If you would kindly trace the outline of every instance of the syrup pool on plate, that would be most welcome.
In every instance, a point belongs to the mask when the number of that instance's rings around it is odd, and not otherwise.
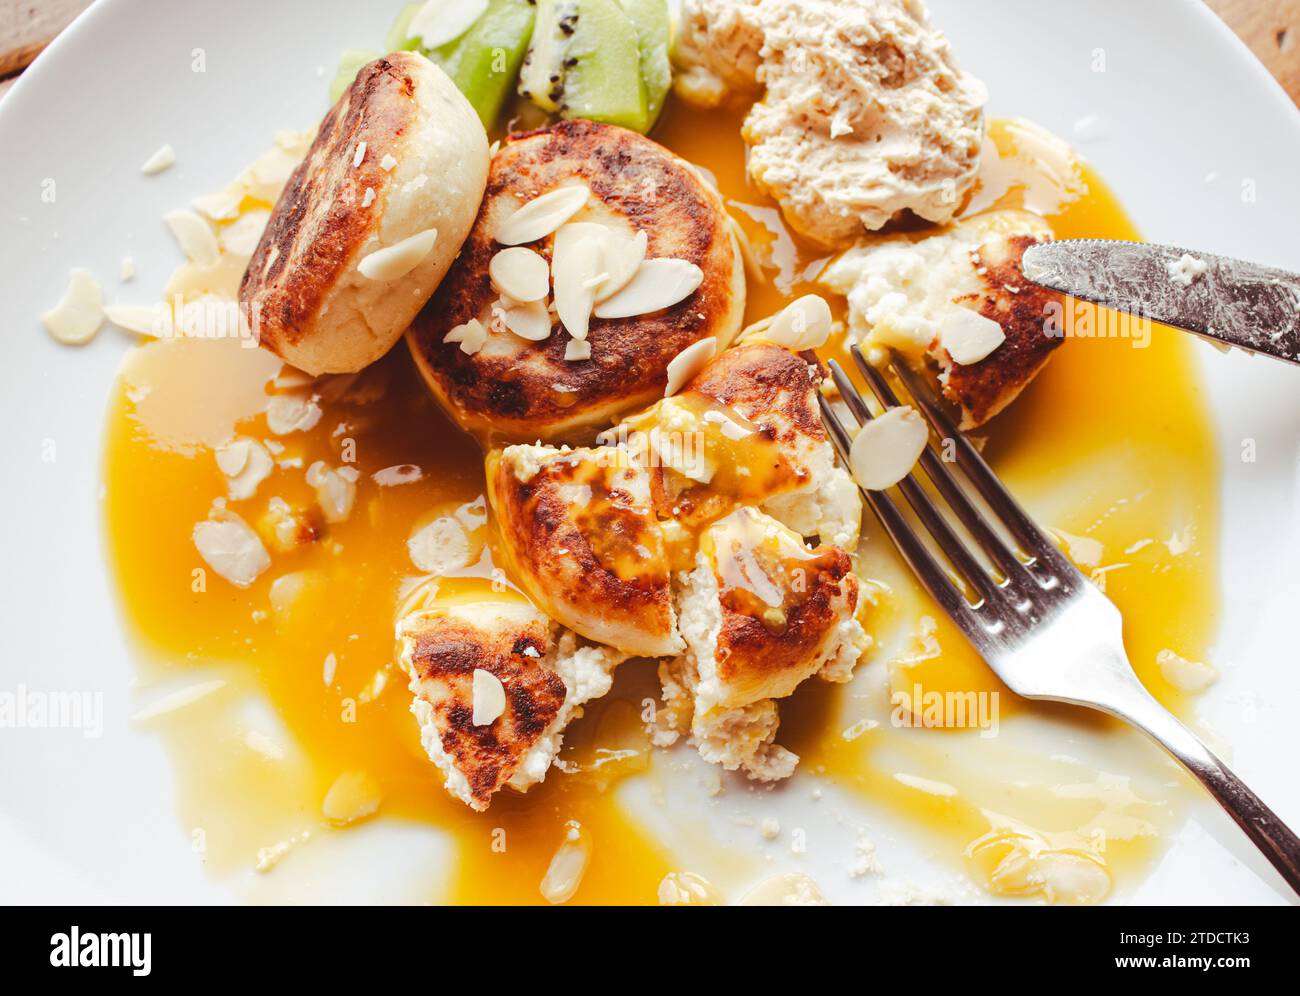
[[[125,357],[110,403],[105,441],[105,530],[122,611],[141,656],[138,724],[163,736],[175,760],[179,819],[197,859],[251,900],[326,898],[334,878],[373,901],[543,903],[540,885],[560,845],[585,868],[572,902],[652,902],[669,871],[698,873],[723,885],[728,900],[757,866],[704,841],[672,854],[617,800],[615,783],[649,776],[663,762],[649,747],[642,711],[656,693],[652,663],[627,662],[610,696],[591,705],[566,735],[561,767],[525,796],[502,795],[481,815],[447,796],[423,751],[392,645],[398,607],[434,582],[414,561],[407,541],[433,522],[456,540],[456,564],[437,581],[440,596],[471,595],[495,575],[494,539],[484,511],[482,455],[435,409],[401,347],[360,376],[306,385],[280,375],[279,361],[237,339],[169,339],[142,343]],[[868,515],[856,562],[871,594],[861,616],[875,640],[850,688],[810,683],[784,705],[781,741],[802,755],[800,771],[853,792],[865,816],[901,822],[933,859],[993,894],[1088,902],[1135,883],[1181,820],[1192,791],[1175,765],[1135,734],[1091,713],[1016,701],[921,595]],[[1013,407],[980,432],[986,455],[1014,492],[1121,608],[1132,662],[1153,693],[1185,716],[1191,704],[1162,674],[1161,654],[1206,661],[1215,627],[1217,490],[1214,448],[1188,341],[1157,327],[1142,347],[1132,338],[1072,337]],[[271,568],[242,590],[204,569],[191,535],[229,488],[213,452],[238,434],[266,445],[275,465],[251,499],[227,499],[225,508],[257,524],[275,497],[292,510],[316,506],[308,468],[356,469],[355,494],[347,519],[324,526],[322,539],[273,556]],[[654,137],[714,176],[763,269],[763,280],[750,279],[747,324],[808,291],[825,258],[792,238],[775,207],[746,185],[739,116],[671,105]],[[1055,140],[1022,122],[995,122],[991,128],[980,182],[966,212],[1021,206],[1046,216],[1059,236],[1134,237],[1133,229],[1103,183]],[[218,299],[234,295],[242,263],[228,257],[209,273],[183,275],[169,291]],[[311,428],[277,436],[267,422],[276,393],[320,408]],[[975,693],[989,723],[954,728],[944,710],[928,708],[946,693]],[[272,207],[274,182],[241,189],[238,219]],[[1102,324],[1095,309],[1074,316],[1074,331]],[[843,342],[831,341],[823,355],[843,357]],[[703,789],[684,808],[710,805]]]

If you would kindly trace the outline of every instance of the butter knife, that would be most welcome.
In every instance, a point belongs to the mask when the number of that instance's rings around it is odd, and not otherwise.
[[[1300,274],[1220,256],[1147,243],[1081,239],[1042,243],[1025,250],[1021,265],[1024,278],[1040,286],[1158,323],[1184,329],[1211,341],[1300,364]]]

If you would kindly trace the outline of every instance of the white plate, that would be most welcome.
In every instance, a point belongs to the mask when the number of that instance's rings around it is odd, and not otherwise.
[[[101,0],[47,50],[0,104],[0,314],[8,352],[0,377],[1,516],[7,530],[0,570],[0,690],[102,691],[105,729],[97,740],[69,731],[0,729],[0,870],[6,901],[222,901],[232,894],[205,877],[174,814],[171,772],[159,740],[130,728],[132,671],[102,559],[99,514],[101,424],[113,371],[126,345],[111,327],[82,351],[60,348],[42,331],[36,316],[60,297],[70,266],[90,267],[111,290],[123,255],[135,257],[139,276],[121,294],[146,296],[163,283],[179,257],[160,215],[227,181],[282,129],[308,125],[326,109],[326,85],[341,49],[377,43],[400,3],[314,2]],[[933,0],[933,15],[952,40],[960,62],[990,85],[992,114],[1026,116],[1070,140],[1099,167],[1148,238],[1300,269],[1295,230],[1300,217],[1300,114],[1244,46],[1197,1],[1042,2]],[[1225,675],[1201,706],[1208,723],[1232,745],[1235,768],[1293,825],[1300,825],[1300,786],[1291,756],[1300,748],[1300,729],[1291,714],[1300,692],[1293,632],[1300,595],[1300,504],[1296,503],[1300,372],[1263,360],[1219,353],[1201,350],[1224,465],[1224,612],[1216,661]],[[1281,896],[1239,863],[1239,843],[1206,835],[1194,821],[1149,878],[1120,901],[1175,903],[1279,902]],[[138,168],[164,142],[176,147],[177,166],[146,179]],[[863,898],[842,874],[827,873],[824,886],[836,902]],[[1245,439],[1255,440],[1258,461],[1245,464],[1237,457]],[[437,856],[408,836],[423,861]],[[820,817],[797,813],[810,828]],[[817,877],[818,857],[804,863]]]

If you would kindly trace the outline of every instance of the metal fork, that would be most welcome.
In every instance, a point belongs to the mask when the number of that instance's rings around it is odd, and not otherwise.
[[[977,599],[972,602],[927,547],[886,491],[861,491],[916,577],[1010,690],[1026,698],[1059,701],[1097,709],[1136,726],[1172,754],[1208,790],[1298,895],[1300,891],[1300,839],[1194,734],[1148,693],[1130,666],[1121,638],[1122,619],[1116,606],[1088,581],[1016,502],[970,442],[960,434],[920,377],[895,355],[891,367],[937,435],[954,449],[956,462],[1023,553],[1023,559],[1002,539],[929,445],[918,463],[965,529],[996,567],[999,577],[983,567],[912,473],[898,487],[917,517]],[[852,357],[883,409],[901,404],[883,374],[853,345]],[[828,363],[842,399],[860,426],[871,419],[870,411],[839,363]],[[826,397],[821,397],[822,416],[841,461],[849,468],[850,436]]]

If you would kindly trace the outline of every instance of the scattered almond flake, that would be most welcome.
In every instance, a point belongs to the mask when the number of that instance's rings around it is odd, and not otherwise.
[[[658,902],[660,906],[723,906],[722,896],[708,880],[697,874],[690,872],[669,872],[661,881],[657,889]]]
[[[437,229],[432,228],[408,237],[391,246],[371,252],[357,264],[358,271],[368,279],[380,281],[392,281],[404,276],[421,263],[431,253],[437,238]]]
[[[556,235],[551,266],[556,311],[562,324],[574,339],[586,340],[594,297],[594,288],[590,281],[601,269],[601,249],[598,241],[579,232],[571,235],[567,225]]]
[[[760,824],[760,833],[763,838],[769,840],[775,840],[780,834],[780,823],[775,817],[764,817]]]
[[[398,161],[390,154],[385,154],[380,163],[381,167],[384,171],[389,172],[397,165]]]
[[[238,216],[243,196],[241,191],[234,188],[194,197],[190,203],[196,211],[213,221],[225,221],[234,219]]]
[[[41,315],[41,321],[50,335],[60,342],[69,345],[79,345],[87,342],[96,334],[104,319],[102,292],[99,284],[88,270],[77,268],[70,271],[69,284],[62,297],[55,307]]]
[[[898,483],[910,473],[924,450],[928,441],[928,430],[924,419],[910,406],[902,406],[888,410],[862,427],[853,441],[850,453],[850,468],[859,485],[868,490],[882,490]]]
[[[879,724],[876,720],[864,718],[858,721],[841,731],[841,738],[848,742],[854,741],[873,729],[877,728]]]
[[[166,695],[134,713],[131,717],[132,722],[145,722],[184,708],[225,687],[226,681],[218,679],[189,686]]]
[[[376,194],[373,188],[367,187],[364,192],[361,204],[362,208],[368,208],[373,204],[376,198]]]
[[[1189,287],[1207,272],[1207,264],[1202,260],[1187,253],[1183,253],[1178,260],[1167,263],[1167,269],[1171,282],[1184,287]]]
[[[175,153],[173,147],[169,144],[164,144],[149,157],[141,166],[141,172],[146,175],[154,175],[160,173],[174,165],[175,161]]]
[[[521,245],[537,241],[553,233],[585,206],[590,196],[590,191],[585,185],[577,184],[557,188],[531,200],[513,213],[498,226],[495,239],[500,244],[510,246]]]
[[[319,532],[304,510],[296,508],[278,496],[274,496],[269,500],[267,510],[259,521],[262,535],[268,538],[276,552],[287,553],[314,542],[319,538]],[[301,457],[297,461],[301,466]],[[283,460],[279,465],[283,468]]]
[[[274,462],[268,451],[255,439],[240,437],[216,451],[216,459],[219,467],[228,479],[228,497],[235,501],[245,500],[252,497],[261,483],[270,475]]]
[[[1207,663],[1189,660],[1167,648],[1159,651],[1157,655],[1157,663],[1165,680],[1179,690],[1186,693],[1198,693],[1212,685],[1218,678],[1218,672],[1213,666]]]
[[[487,341],[487,330],[478,319],[472,318],[468,322],[454,327],[446,335],[443,340],[444,344],[459,343],[462,352],[468,355],[472,355],[478,352]]]
[[[371,476],[372,480],[382,487],[393,487],[418,482],[423,478],[423,471],[418,465],[410,464],[403,464],[387,467],[375,472]]]
[[[124,305],[108,305],[103,308],[104,315],[112,325],[125,331],[156,338],[164,335],[167,327],[167,312],[164,306]]]
[[[355,474],[353,468],[332,469],[323,461],[316,461],[309,466],[306,473],[306,482],[315,489],[318,504],[327,522],[333,524],[343,522],[350,516],[356,496],[356,488],[355,477],[345,472],[351,470]]]
[[[553,382],[550,386],[552,391],[563,394],[576,393],[580,390],[577,387],[557,382]]]
[[[356,147],[352,163],[354,168],[360,167],[366,155],[367,145],[366,141],[360,141]]]
[[[550,288],[549,279],[549,268],[546,259],[536,252],[523,246],[513,246],[497,252],[489,263],[489,273],[492,285],[497,292],[519,303],[538,302],[545,298]]]
[[[833,318],[828,303],[817,294],[809,294],[796,299],[765,323],[757,323],[746,330],[746,336],[772,342],[795,351],[820,348],[827,340],[833,327]]]
[[[274,395],[268,400],[266,412],[267,425],[271,432],[281,436],[300,431],[308,431],[317,425],[323,413],[315,398],[305,393],[294,392]]]
[[[600,270],[585,282],[595,291],[593,299],[599,303],[623,288],[634,277],[645,257],[648,239],[644,229],[631,236],[604,224],[593,222],[567,222],[556,234],[556,241],[590,237],[600,245]]]
[[[694,293],[703,281],[703,271],[695,264],[679,259],[645,259],[630,282],[618,292],[596,305],[594,312],[595,317],[603,319],[619,319],[646,314],[676,305]]]
[[[421,39],[421,47],[427,50],[437,48],[459,38],[481,17],[488,7],[488,0],[430,0],[421,6],[411,19],[406,30],[408,39],[417,38]]]
[[[261,731],[249,730],[244,735],[244,743],[250,749],[269,760],[282,760],[286,754],[284,748]]]
[[[386,688],[388,681],[388,672],[386,667],[375,672],[366,686],[358,693],[357,698],[360,703],[365,704],[377,700]]]
[[[844,135],[852,134],[854,129],[849,122],[849,116],[847,110],[841,109],[832,116],[830,124],[830,135],[831,139],[835,139]]]
[[[955,364],[962,365],[971,365],[984,359],[1002,345],[1006,337],[1000,324],[969,308],[953,305],[943,313],[938,322],[939,344],[948,352]]]
[[[334,683],[337,667],[337,661],[335,653],[331,652],[326,655],[323,664],[322,675],[325,686],[330,686]]]
[[[354,770],[341,773],[332,784],[322,803],[322,814],[333,823],[344,825],[352,823],[374,814],[382,803],[382,792],[378,783],[365,771]]]
[[[419,528],[407,540],[408,553],[413,564],[426,574],[442,576],[469,566],[472,556],[470,539],[463,525],[453,517],[441,516]]]
[[[163,220],[171,231],[182,251],[189,260],[199,265],[208,266],[215,264],[219,260],[220,251],[216,236],[208,222],[194,212],[187,209],[182,209],[164,213]]]
[[[221,229],[218,236],[219,245],[225,252],[242,257],[251,257],[256,249],[271,215],[271,211],[262,209],[246,212],[231,224]]]
[[[129,256],[124,256],[121,261],[119,273],[120,282],[129,282],[134,278],[136,271],[134,259]]]
[[[755,886],[740,899],[740,906],[826,906],[830,905],[815,881],[803,873],[791,872],[762,882]]]
[[[472,677],[472,722],[475,727],[490,726],[505,712],[506,700],[504,687],[497,676],[482,668],[475,668]]]
[[[562,904],[572,899],[578,890],[590,859],[592,846],[589,836],[577,821],[566,822],[565,838],[553,856],[540,885],[540,892],[546,900],[553,904]]]
[[[591,344],[585,340],[570,339],[566,344],[564,357],[566,361],[573,362],[589,360],[591,356]]]
[[[664,396],[669,397],[675,394],[693,379],[716,354],[717,348],[717,337],[707,337],[685,348],[670,361],[667,367],[667,380]]]
[[[217,574],[236,587],[247,588],[270,566],[270,558],[259,536],[242,518],[231,512],[220,512],[220,518],[206,520],[196,524],[192,535],[193,541],[201,557]]]
[[[495,306],[494,314],[509,331],[527,341],[543,341],[550,337],[552,330],[551,316],[544,300],[539,300],[529,303],[508,307]]]

